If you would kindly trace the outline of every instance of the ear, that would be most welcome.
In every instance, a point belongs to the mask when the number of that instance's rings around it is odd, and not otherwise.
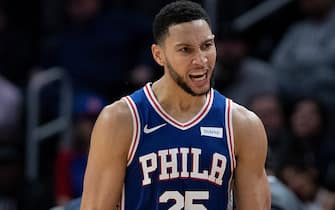
[[[152,54],[154,59],[160,66],[164,66],[165,62],[163,53],[162,49],[159,45],[155,44],[154,43],[151,47]]]

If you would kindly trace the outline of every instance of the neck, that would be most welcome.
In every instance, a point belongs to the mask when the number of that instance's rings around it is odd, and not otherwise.
[[[200,96],[193,96],[186,92],[173,81],[171,82],[167,81],[164,77],[152,84],[152,89],[154,94],[157,100],[165,111],[177,120],[181,122],[185,122],[189,120],[200,111],[204,104],[206,100],[206,95]]]

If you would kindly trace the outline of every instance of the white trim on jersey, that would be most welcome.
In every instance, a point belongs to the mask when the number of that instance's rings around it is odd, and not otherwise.
[[[125,185],[123,185],[121,197],[120,206],[120,210],[124,210],[125,208]]]
[[[123,97],[123,98],[127,104],[131,112],[133,124],[133,132],[131,144],[128,152],[127,161],[127,166],[129,166],[132,161],[138,146],[140,137],[140,120],[137,108],[131,97],[127,96],[125,97]]]
[[[228,191],[228,197],[227,210],[232,210],[233,208],[233,191],[232,187],[233,183],[233,178],[234,170],[236,166],[235,152],[234,149],[234,137],[233,133],[232,116],[232,100],[226,98],[226,102],[225,119],[227,142],[231,163],[231,177],[230,175],[228,186],[229,184]]]
[[[227,98],[226,101],[226,110],[225,116],[226,132],[228,144],[229,153],[231,162],[231,166],[232,174],[235,167],[236,167],[236,163],[234,145],[234,141],[232,117],[232,102],[231,100]]]
[[[202,120],[207,114],[209,111],[212,105],[214,96],[213,98],[214,93],[212,87],[207,95],[206,100],[203,107],[202,108],[192,119],[187,122],[183,123],[175,119],[166,112],[161,106],[154,95],[154,94],[151,88],[151,83],[147,83],[144,89],[145,94],[147,98],[151,105],[158,114],[166,121],[173,126],[177,128],[182,130],[186,130],[192,127]]]

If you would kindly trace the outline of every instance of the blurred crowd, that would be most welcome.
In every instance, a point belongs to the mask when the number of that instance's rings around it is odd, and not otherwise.
[[[147,82],[155,80],[162,74],[162,70],[154,62],[151,56],[150,47],[152,42],[151,23],[154,15],[168,0],[144,0],[140,1],[122,0],[46,0],[23,2],[16,0],[0,0],[0,210],[42,210],[49,209],[53,206],[62,206],[81,195],[83,178],[86,165],[91,130],[98,114],[104,106],[142,86]],[[335,0],[292,0],[242,30],[236,27],[234,20],[261,4],[271,0],[216,0],[215,11],[209,10],[209,14],[215,14],[215,22],[216,45],[218,54],[215,76],[215,88],[225,95],[255,112],[263,122],[268,136],[268,158],[266,166],[272,193],[273,209],[310,210],[335,210],[335,21]],[[25,174],[27,135],[27,86],[34,76],[53,67],[59,67],[64,70],[70,79],[73,91],[70,140],[65,144],[63,139],[57,135],[51,137],[41,145],[39,176],[39,180],[28,180]],[[42,122],[49,120],[51,113],[56,111],[57,98],[52,88],[49,93],[42,96],[41,104]],[[198,0],[206,7],[215,1]]]

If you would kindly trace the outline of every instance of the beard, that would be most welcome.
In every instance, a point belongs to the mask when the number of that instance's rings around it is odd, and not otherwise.
[[[189,87],[185,81],[176,71],[172,66],[170,62],[169,62],[167,58],[166,59],[166,66],[170,75],[172,78],[180,88],[181,88],[187,93],[193,96],[202,96],[207,94],[213,86],[214,82],[214,76],[213,78],[214,72],[211,74],[210,83],[210,87],[206,90],[200,93],[197,93],[193,91],[191,87]]]

